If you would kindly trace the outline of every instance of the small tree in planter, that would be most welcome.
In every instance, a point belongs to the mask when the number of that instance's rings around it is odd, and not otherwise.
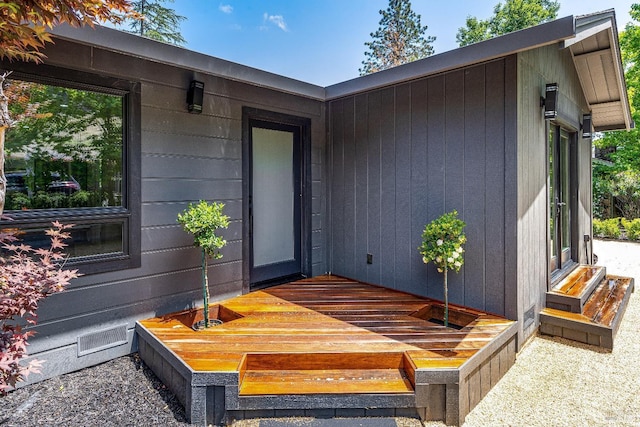
[[[201,248],[202,260],[202,279],[204,306],[204,327],[209,328],[209,295],[207,269],[208,263],[208,256],[217,259],[223,258],[220,250],[228,243],[222,237],[217,235],[216,232],[219,228],[227,228],[229,223],[229,218],[222,213],[225,204],[216,202],[208,203],[205,201],[200,201],[196,204],[189,204],[188,208],[178,215],[178,221],[188,233],[194,234],[194,245]]]
[[[462,245],[466,242],[466,237],[462,231],[466,224],[457,217],[457,211],[454,211],[444,214],[426,225],[422,237],[422,245],[418,248],[423,257],[423,263],[434,262],[439,272],[444,274],[444,297],[445,301],[444,324],[448,328],[448,289],[447,274],[450,269],[458,273],[464,262],[463,254],[464,250]]]

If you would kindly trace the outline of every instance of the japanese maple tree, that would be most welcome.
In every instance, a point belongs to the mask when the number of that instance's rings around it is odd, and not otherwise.
[[[35,333],[31,330],[23,330],[24,326],[28,327],[36,325],[37,319],[36,311],[40,300],[53,293],[62,292],[71,279],[78,277],[77,270],[67,270],[63,268],[65,240],[71,238],[68,230],[72,225],[65,225],[56,221],[46,233],[50,239],[50,247],[34,249],[30,246],[20,242],[16,236],[17,231],[0,231],[0,242],[3,255],[0,259],[0,394],[4,394],[33,371],[37,373],[42,362],[33,360],[25,366],[19,363],[27,354],[27,339]]]
[[[28,327],[36,324],[37,319],[36,310],[41,299],[53,293],[62,291],[69,281],[77,276],[77,271],[64,269],[64,240],[70,237],[67,229],[71,226],[55,222],[47,233],[52,241],[49,249],[33,248],[28,245],[17,243],[16,237],[17,229],[9,233],[6,226],[0,229],[0,245],[2,249],[0,256],[0,394],[5,393],[31,372],[36,372],[40,362],[32,361],[25,366],[19,363],[26,355],[27,338],[34,333]],[[65,23],[76,27],[106,22],[118,23],[127,17],[136,16],[128,0],[21,0],[0,2],[0,60],[40,62],[46,57],[41,51],[47,43],[53,42],[48,32],[57,25]],[[9,98],[5,95],[3,85],[10,71],[0,72],[0,221],[7,221],[3,214],[6,190],[6,178],[4,174],[4,148],[5,130],[13,124],[8,108]]]

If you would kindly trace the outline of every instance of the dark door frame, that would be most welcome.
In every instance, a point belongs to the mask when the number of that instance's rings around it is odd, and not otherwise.
[[[242,270],[243,294],[251,291],[251,274],[252,254],[250,218],[251,174],[251,123],[257,121],[296,127],[300,130],[301,145],[300,150],[300,171],[301,187],[300,250],[301,274],[308,277],[311,272],[311,222],[312,200],[311,153],[311,119],[265,110],[248,107],[243,107],[242,116],[242,216],[243,220],[242,235],[243,240],[242,251]]]

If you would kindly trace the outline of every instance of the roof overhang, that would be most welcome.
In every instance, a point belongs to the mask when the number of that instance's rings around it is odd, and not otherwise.
[[[573,15],[546,23],[445,52],[416,61],[333,85],[326,88],[326,96],[329,100],[392,85],[473,65],[540,47],[559,43],[575,35],[575,23]]]
[[[102,26],[78,28],[65,24],[54,26],[50,33],[56,38],[82,44],[158,63],[181,67],[200,73],[212,75],[256,86],[274,89],[283,92],[323,101],[325,97],[325,91],[323,87],[254,68],[161,42]]]
[[[484,62],[544,46],[556,44],[561,48],[570,50],[587,101],[592,112],[592,123],[596,131],[633,128],[621,58],[614,10],[576,17],[570,16],[429,57],[424,59],[326,87],[318,86],[196,52],[104,27],[89,28],[74,28],[67,25],[56,26],[52,32],[54,37],[160,63],[174,65],[199,72],[323,101],[335,99],[425,77]]]
[[[595,131],[601,131],[627,129],[634,127],[630,112],[629,103],[621,58],[614,9],[594,14],[576,17],[576,36],[570,39],[565,40],[563,46],[570,49],[585,97],[592,112],[592,121]]]

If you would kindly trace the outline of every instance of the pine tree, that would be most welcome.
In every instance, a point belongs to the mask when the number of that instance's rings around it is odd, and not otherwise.
[[[560,6],[559,2],[551,0],[506,0],[505,4],[499,2],[494,8],[494,15],[490,18],[486,20],[480,20],[475,17],[467,16],[466,27],[459,28],[456,39],[460,47],[474,43],[550,21],[556,18]]]
[[[359,69],[360,75],[365,75],[424,58],[433,54],[434,50],[432,44],[436,37],[424,36],[428,27],[421,25],[421,17],[412,10],[410,0],[389,0],[389,5],[387,9],[378,11],[382,15],[378,29],[375,33],[371,33],[372,41],[364,43],[368,49],[365,53],[366,58],[362,63],[363,67]]]
[[[140,0],[131,2],[134,11],[141,15],[142,19],[132,19],[129,24],[130,32],[159,41],[181,46],[187,44],[180,32],[180,23],[187,18],[177,14],[175,10],[164,6],[163,3],[168,2],[173,3],[174,0]]]

